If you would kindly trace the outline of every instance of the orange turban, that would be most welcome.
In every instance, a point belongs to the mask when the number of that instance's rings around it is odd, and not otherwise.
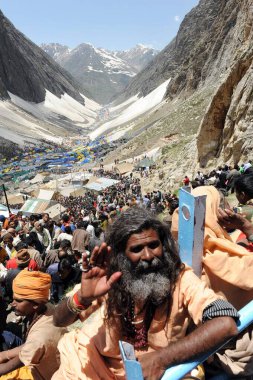
[[[15,278],[13,282],[13,297],[19,299],[24,299],[36,301],[43,301],[47,302],[49,298],[50,289],[51,285],[51,275],[38,271],[34,271],[22,270]]]

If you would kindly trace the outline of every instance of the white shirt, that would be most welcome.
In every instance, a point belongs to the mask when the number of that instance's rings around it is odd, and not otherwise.
[[[95,231],[94,227],[90,224],[89,224],[86,229],[86,230],[89,234],[91,238],[94,238],[95,236]]]
[[[74,237],[70,234],[68,234],[63,232],[61,233],[60,233],[57,239],[58,243],[60,240],[60,242],[64,240],[67,240],[71,242],[73,238]]]

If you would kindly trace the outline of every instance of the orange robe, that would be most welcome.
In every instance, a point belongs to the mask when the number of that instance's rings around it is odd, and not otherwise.
[[[104,313],[104,305],[99,310],[90,317],[84,324],[82,330],[75,330],[65,335],[59,343],[58,347],[61,357],[61,364],[60,369],[53,375],[52,380],[110,380],[114,379],[121,380],[125,379],[125,373],[119,351],[118,342],[121,338],[117,328],[109,328],[105,322]],[[190,268],[186,268],[180,275],[175,287],[172,298],[171,309],[168,300],[158,307],[156,311],[148,333],[148,349],[136,351],[137,358],[146,353],[166,347],[172,342],[176,341],[184,337],[191,320],[197,325],[202,324],[202,315],[204,309],[218,298],[207,286],[196,277]]]
[[[206,211],[204,237],[203,257],[202,262],[203,266],[201,279],[217,294],[226,298],[235,308],[239,310],[253,299],[253,254],[243,247],[235,243],[230,235],[218,224],[217,211],[220,204],[220,195],[216,188],[212,186],[202,186],[194,189],[191,193],[195,196],[207,195],[206,202]],[[250,326],[249,330],[245,330],[237,340],[231,349],[226,349],[221,354],[217,354],[220,360],[221,365],[225,371],[231,375],[253,375],[253,341],[251,338],[252,333]],[[173,214],[171,231],[174,238],[177,239],[178,233],[178,209]]]

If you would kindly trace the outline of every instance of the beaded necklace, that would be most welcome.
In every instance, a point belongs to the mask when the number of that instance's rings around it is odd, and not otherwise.
[[[134,312],[134,302],[132,301],[131,307],[127,314],[127,315],[124,319],[129,335],[127,338],[133,342],[134,348],[139,349],[144,348],[148,346],[148,331],[155,312],[155,306],[151,303],[146,303],[140,311],[136,315]],[[139,321],[134,321],[135,317],[141,314],[145,310],[145,315],[143,319]],[[143,323],[142,327],[137,328],[135,327]]]

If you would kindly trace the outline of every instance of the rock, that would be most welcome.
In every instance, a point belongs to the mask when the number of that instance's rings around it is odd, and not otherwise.
[[[54,62],[45,52],[33,43],[17,30],[9,20],[0,12],[0,43],[1,49],[0,72],[0,97],[3,99],[9,99],[8,91],[16,95],[25,100],[37,103],[41,102],[45,100],[46,89],[58,97],[66,93],[82,104],[84,104],[84,100],[80,94],[80,88],[71,75]]]
[[[198,156],[199,163],[203,167],[211,160],[215,158],[221,161],[237,163],[241,160],[247,159],[253,147],[252,139],[253,127],[253,91],[252,93],[253,84],[253,11],[250,5],[252,2],[246,0],[241,2],[242,6],[238,15],[235,31],[234,46],[230,45],[231,61],[231,66],[227,75],[223,77],[221,83],[213,97],[202,121],[197,138]]]
[[[167,79],[172,78],[167,91],[167,96],[173,98],[183,91],[193,92],[216,68],[215,63],[222,53],[225,45],[228,43],[228,39],[233,36],[238,14],[245,0],[240,1],[234,0],[201,0],[198,5],[187,14],[180,26],[177,36],[148,64],[146,68],[142,71],[133,79],[125,90],[122,96],[125,99],[138,93],[145,96],[146,95]],[[218,68],[219,73],[226,71],[226,59]]]

